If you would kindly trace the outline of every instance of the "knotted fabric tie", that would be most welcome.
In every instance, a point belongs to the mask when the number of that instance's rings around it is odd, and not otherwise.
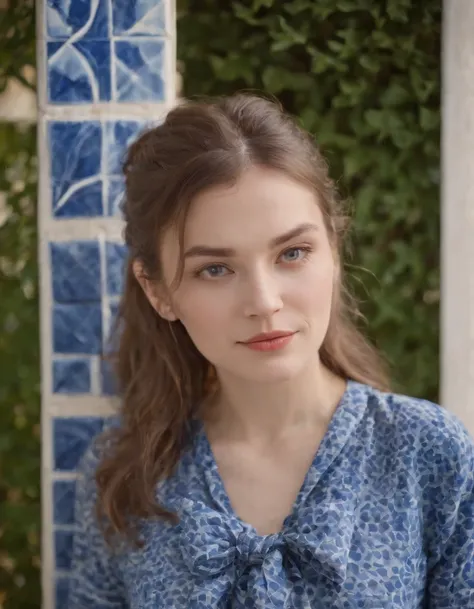
[[[290,598],[292,587],[289,580],[290,571],[293,579],[296,572],[299,579],[310,578],[314,580],[324,577],[339,585],[346,578],[347,564],[354,524],[353,513],[338,503],[328,504],[300,510],[297,518],[291,520],[282,532],[274,535],[259,536],[252,527],[246,525],[234,516],[215,511],[203,503],[185,499],[180,510],[181,546],[184,561],[196,579],[196,586],[189,608],[194,609],[227,608],[278,609],[290,609]]]

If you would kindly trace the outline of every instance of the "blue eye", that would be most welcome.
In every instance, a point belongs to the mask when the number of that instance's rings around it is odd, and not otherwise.
[[[223,265],[218,264],[214,264],[206,267],[198,271],[197,274],[199,277],[218,278],[224,276],[229,270]]]
[[[296,248],[291,248],[282,253],[282,257],[285,262],[297,262],[306,258],[309,252],[309,248],[295,247]]]

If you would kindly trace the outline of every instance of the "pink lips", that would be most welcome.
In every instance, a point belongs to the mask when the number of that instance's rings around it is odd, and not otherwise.
[[[291,342],[295,332],[274,331],[267,333],[262,333],[254,336],[241,344],[255,351],[272,351],[281,349]]]

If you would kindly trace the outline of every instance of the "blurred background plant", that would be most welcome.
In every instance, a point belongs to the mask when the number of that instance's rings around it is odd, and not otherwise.
[[[316,136],[344,196],[350,200],[354,220],[347,273],[368,321],[366,330],[394,366],[395,389],[434,400],[438,399],[439,333],[439,216],[440,58],[441,0],[384,0],[376,3],[371,0],[178,0],[178,55],[184,96],[225,94],[239,89],[263,90],[277,97]],[[13,99],[15,86],[34,90],[35,42],[34,1],[11,2],[0,15],[0,497],[0,609],[39,609],[40,451],[38,289],[36,204],[36,126],[22,118],[15,103],[6,113],[4,99]]]
[[[40,407],[37,240],[36,199],[37,172],[36,145],[36,126],[29,115],[22,116],[18,104],[27,99],[25,110],[34,100],[35,45],[34,1],[23,0],[6,5],[0,15],[0,496],[0,607],[28,609],[39,607],[40,543]]]

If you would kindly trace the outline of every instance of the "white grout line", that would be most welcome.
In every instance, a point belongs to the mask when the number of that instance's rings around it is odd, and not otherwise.
[[[91,105],[71,104],[70,106],[40,105],[39,110],[44,115],[50,120],[67,121],[84,121],[102,118],[113,120],[121,119],[122,120],[147,119],[158,120],[163,119],[169,110],[175,106],[171,99],[169,102],[120,103],[115,101],[111,102],[98,102]]]
[[[118,398],[112,396],[90,395],[92,394],[78,395],[60,395],[58,394],[51,397],[48,402],[43,404],[43,410],[51,417],[79,417],[83,416],[87,417],[92,416],[110,416],[116,413],[120,404]]]
[[[109,187],[108,160],[108,126],[103,117],[100,121],[101,135],[100,168],[99,179],[101,179],[102,187],[102,195],[103,216],[109,216],[109,210],[108,199]]]
[[[109,104],[117,102],[116,89],[116,84],[117,80],[116,75],[116,60],[115,53],[116,53],[114,37],[113,32],[113,0],[108,0],[109,19],[108,26],[108,32],[110,43],[110,75],[111,97],[111,101]]]
[[[52,359],[53,357],[53,361],[66,361],[85,360],[90,361],[91,359],[91,355],[89,354],[79,354],[73,353],[75,354],[63,353],[56,353],[58,354],[53,354]]]
[[[78,474],[75,472],[52,472],[51,478],[51,482],[60,481],[77,481],[78,479]]]
[[[37,38],[36,42],[37,60],[36,71],[37,69],[37,102],[38,106],[43,106],[47,104],[47,71],[46,62],[47,58],[46,41],[47,31],[46,12],[46,0],[40,0],[36,4],[36,30]]]
[[[53,530],[53,535],[57,532],[71,533],[75,533],[78,529],[78,527],[73,525],[72,525],[55,524]],[[56,573],[60,572],[56,569]]]
[[[110,306],[107,287],[108,273],[106,250],[106,236],[102,231],[99,236],[100,265],[101,271],[101,299],[102,321],[102,352],[104,353],[107,339],[109,334],[110,316]],[[98,378],[99,392],[101,384],[100,365],[98,365]]]
[[[60,242],[65,242],[71,240],[80,240],[97,239],[101,233],[106,235],[108,239],[122,241],[124,222],[118,217],[77,218],[57,219],[50,218],[43,221],[42,232],[42,237],[46,240]]]
[[[164,72],[165,96],[167,105],[175,105],[176,101],[176,69],[177,47],[176,3],[176,0],[163,0],[165,4],[165,29],[168,34],[169,42],[164,45],[165,60],[166,62]]]
[[[95,396],[100,396],[100,388],[101,384],[100,379],[100,356],[90,356],[90,372],[91,386],[90,395]]]
[[[114,40],[130,42],[138,42],[144,40],[162,41],[165,42],[171,39],[171,35],[165,31],[158,34],[129,34],[129,33],[113,35]]]
[[[41,164],[38,179],[38,198],[39,202],[38,219],[38,253],[40,273],[40,334],[42,406],[51,391],[51,316],[51,284],[48,245],[44,231],[46,215],[50,213],[51,205],[49,169],[49,155],[47,139],[46,122],[43,110],[47,101],[46,41],[40,34],[46,34],[46,0],[37,3],[36,11],[37,51],[38,121],[38,158]],[[53,519],[52,490],[51,478],[53,461],[53,442],[49,414],[43,406],[41,412],[41,513],[42,517],[41,542],[42,569],[41,576],[42,587],[41,600],[43,609],[53,609],[55,604],[54,583],[52,575],[54,571],[54,556],[52,523]]]

